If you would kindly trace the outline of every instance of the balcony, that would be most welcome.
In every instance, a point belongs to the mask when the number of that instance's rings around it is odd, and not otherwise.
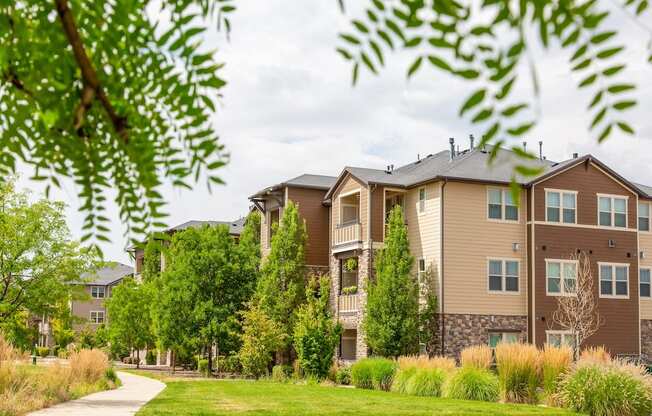
[[[339,313],[349,313],[358,311],[358,294],[352,294],[348,295],[340,295],[338,299],[338,307]]]
[[[334,237],[333,241],[334,245],[339,245],[361,241],[361,226],[359,222],[344,224],[338,225],[335,229]]]

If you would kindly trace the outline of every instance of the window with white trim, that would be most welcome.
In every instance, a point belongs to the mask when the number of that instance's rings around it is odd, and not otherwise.
[[[105,298],[105,287],[103,286],[91,286],[91,297],[97,299],[101,299]]]
[[[90,322],[92,323],[99,324],[104,323],[105,317],[105,312],[103,311],[90,311]]]
[[[491,348],[495,348],[499,343],[515,343],[519,342],[518,332],[508,332],[494,331],[490,331],[488,335],[488,343]]]
[[[628,285],[629,285],[628,273],[629,265],[623,264],[599,263],[600,295],[600,297],[618,297],[627,298],[629,295]]]
[[[426,209],[426,189],[426,187],[419,188],[418,192],[419,198],[419,202],[418,209],[419,213],[424,213]]]
[[[546,331],[546,344],[557,347],[565,346],[574,347],[574,338],[573,334],[569,331],[554,331]]]
[[[341,224],[350,224],[357,223],[359,218],[359,205],[355,205],[343,203],[341,205]]]
[[[573,260],[552,260],[546,259],[546,291],[548,295],[559,296],[574,295],[576,291],[577,269],[577,261]]]
[[[651,298],[651,270],[648,268],[641,268],[639,272],[639,285],[640,283],[639,295],[640,297]]]
[[[426,261],[424,258],[420,258],[417,262],[417,276],[419,285],[423,284],[425,278],[426,272]]]
[[[510,189],[505,189],[489,188],[487,192],[488,210],[488,218],[490,219],[512,221],[518,221],[518,207],[514,201]]]
[[[626,228],[627,226],[627,199],[622,197],[604,196],[598,196],[599,212],[599,225],[602,226]]]
[[[546,191],[546,222],[576,224],[577,196],[577,192],[551,191]]]
[[[488,290],[491,292],[519,292],[519,260],[488,259]]]
[[[638,231],[650,231],[650,203],[646,202],[638,202]]]

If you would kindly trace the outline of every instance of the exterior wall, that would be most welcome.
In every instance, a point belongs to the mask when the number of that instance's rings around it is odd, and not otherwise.
[[[487,189],[497,187],[481,184],[448,182],[443,189],[444,213],[444,237],[443,269],[444,288],[443,305],[445,314],[513,315],[518,316],[527,315],[527,252],[526,237],[525,192],[522,193],[518,222],[488,220],[487,215]],[[489,293],[488,288],[488,258],[519,260],[519,293]],[[519,245],[518,250],[514,251],[514,242]]]
[[[96,285],[85,285],[84,292],[88,295],[88,300],[75,300],[71,302],[71,313],[73,316],[81,319],[84,323],[77,323],[73,324],[73,328],[77,331],[88,328],[94,331],[102,324],[95,324],[90,322],[90,311],[103,311],[105,314],[105,324],[107,321],[107,315],[105,305],[105,301],[111,294],[111,286],[105,286],[105,299],[96,299],[91,297],[91,287]]]
[[[144,249],[140,248],[136,248],[134,251],[135,265],[135,274],[138,275],[142,273],[144,257]]]
[[[652,320],[648,319],[641,319],[640,323],[641,327],[641,354],[645,355],[648,360],[652,358]]]
[[[385,187],[379,186],[372,186],[371,198],[370,223],[370,231],[371,237],[373,242],[380,242],[384,241],[385,213],[384,209],[385,201]]]
[[[479,344],[484,345],[488,345],[490,332],[518,332],[520,341],[525,342],[527,339],[527,316],[484,315],[474,314],[446,314],[445,319],[447,325],[444,331],[444,355],[459,359],[460,352],[466,347]]]
[[[594,290],[598,300],[599,313],[604,320],[604,324],[597,333],[586,341],[586,345],[603,345],[614,354],[637,354],[639,350],[639,328],[638,241],[636,209],[638,197],[591,164],[582,164],[534,186],[534,208],[535,216],[533,258],[534,270],[534,340],[537,345],[543,345],[546,341],[546,330],[559,329],[552,321],[552,315],[557,308],[557,297],[546,295],[546,268],[545,259],[567,259],[579,250],[588,254],[595,283]],[[557,225],[545,223],[545,188],[577,191],[577,225]],[[629,297],[625,299],[599,298],[599,273],[598,262],[623,263],[629,264]],[[598,218],[597,193],[628,196],[628,229],[597,227]],[[616,247],[609,248],[608,240],[615,240]]]
[[[328,267],[329,263],[330,242],[329,237],[329,208],[322,204],[326,191],[319,190],[289,187],[287,193],[288,199],[296,203],[298,207],[300,215],[305,221],[308,236],[306,250],[306,264],[312,266],[323,266]]]
[[[261,254],[263,259],[269,254],[271,239],[269,226],[271,219],[270,215],[270,211],[280,207],[279,203],[273,199],[267,199],[264,203],[265,212],[261,217]],[[282,215],[282,206],[279,212],[279,220]]]
[[[361,226],[361,240],[366,242],[367,238],[368,212],[368,207],[369,195],[367,187],[349,174],[340,184],[332,196],[331,219],[331,240],[333,240],[335,229],[340,223],[340,203],[339,196],[358,189],[360,190],[360,210],[359,215]]]
[[[645,253],[642,259],[639,256],[640,268],[648,268],[652,269],[652,232],[639,232],[639,252]],[[652,298],[648,298],[640,297],[640,316],[641,320],[648,320],[652,319]],[[652,343],[652,338],[647,341]],[[652,348],[651,344],[649,348]]]

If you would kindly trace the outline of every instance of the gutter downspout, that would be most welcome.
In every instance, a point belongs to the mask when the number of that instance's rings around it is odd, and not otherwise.
[[[445,319],[444,296],[444,256],[444,218],[445,220],[444,211],[444,193],[445,187],[448,181],[445,178],[441,187],[440,198],[441,201],[440,218],[441,233],[440,238],[440,249],[441,263],[440,268],[441,272],[440,279],[441,284],[440,289],[440,302],[441,306],[440,321],[441,350],[439,354],[444,355],[445,347]]]

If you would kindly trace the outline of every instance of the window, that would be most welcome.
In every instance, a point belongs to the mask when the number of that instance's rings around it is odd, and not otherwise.
[[[627,199],[622,197],[603,196],[599,196],[599,226],[619,227],[626,228],[627,226]]]
[[[488,262],[488,285],[489,291],[496,292],[519,292],[519,262],[514,260],[508,260],[490,259]]]
[[[564,345],[571,347],[575,346],[574,345],[574,337],[570,331],[546,331],[546,340],[547,344],[557,347]]]
[[[92,323],[99,324],[104,323],[104,311],[91,311],[90,314],[90,322]]]
[[[343,329],[340,340],[340,358],[343,360],[356,360],[357,340],[357,329]]]
[[[550,260],[546,259],[546,287],[547,295],[555,296],[556,295],[566,296],[575,294],[576,281],[577,277],[577,261],[571,260]]]
[[[418,206],[419,213],[423,213],[425,212],[426,202],[426,189],[427,188],[423,187],[419,189],[419,208]]]
[[[506,189],[488,189],[488,218],[491,219],[513,221],[518,221],[518,208],[512,197],[511,191]]]
[[[600,291],[600,297],[617,297],[628,298],[628,270],[629,266],[625,264],[621,264],[599,263]]]
[[[341,224],[348,224],[355,223],[358,221],[359,205],[354,205],[342,204],[341,215]]]
[[[91,297],[97,299],[101,299],[105,298],[105,287],[103,286],[91,286]]]
[[[422,258],[418,260],[417,264],[418,268],[417,269],[417,273],[418,281],[419,285],[423,284],[426,274],[426,263],[425,259]]]
[[[506,343],[516,343],[519,341],[517,332],[504,332],[491,331],[489,334],[489,346],[494,349],[498,344],[503,342]]]
[[[640,294],[639,292],[640,297],[644,297],[651,298],[651,269],[640,269],[639,275],[640,285]]]
[[[358,257],[350,257],[348,258],[340,260],[340,294],[353,294],[357,292],[358,278]]]
[[[650,231],[650,204],[647,202],[638,202],[638,229],[641,231]]]
[[[546,191],[546,221],[549,222],[575,224],[576,222],[576,205],[577,195],[575,192],[565,191]]]

